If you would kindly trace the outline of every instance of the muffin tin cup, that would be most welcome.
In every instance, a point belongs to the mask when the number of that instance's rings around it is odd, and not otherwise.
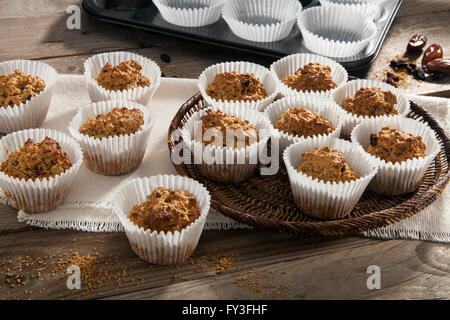
[[[222,108],[212,107],[198,111],[189,118],[183,127],[181,133],[184,142],[189,148],[190,154],[183,156],[185,162],[194,160],[201,174],[212,180],[225,183],[236,183],[244,181],[252,175],[257,167],[259,161],[263,156],[266,145],[270,135],[270,123],[263,114],[251,109],[240,106],[228,106]],[[209,109],[216,110],[220,110],[229,115],[236,116],[254,125],[259,135],[259,141],[244,148],[235,149],[210,145],[206,146],[200,141],[195,139],[196,125],[200,126],[200,135],[201,133],[201,118]]]
[[[317,138],[295,143],[288,147],[285,151],[283,156],[289,179],[294,200],[298,208],[310,216],[321,219],[341,219],[348,215],[355,206],[369,183],[376,174],[378,169],[375,161],[364,152],[359,145],[344,140],[323,136]],[[342,151],[346,159],[354,169],[360,176],[359,179],[349,182],[332,183],[328,182],[320,181],[302,173],[296,171],[295,168],[303,160],[301,154],[306,151],[309,151],[317,147],[323,147],[325,146]]]
[[[90,98],[92,102],[96,102],[108,100],[129,100],[138,102],[145,105],[149,102],[160,85],[161,75],[161,71],[158,65],[153,61],[140,55],[128,52],[109,52],[95,55],[86,60],[84,64],[84,75],[86,79]],[[95,79],[107,62],[108,62],[114,66],[120,63],[129,60],[135,60],[142,66],[141,73],[150,80],[150,86],[146,87],[140,87],[128,90],[116,91],[106,89],[100,86]]]
[[[209,67],[203,71],[198,80],[198,87],[205,101],[210,105],[220,107],[227,107],[242,106],[260,111],[262,111],[274,100],[278,93],[278,86],[275,78],[268,69],[260,65],[248,62],[228,62],[216,64]],[[238,73],[253,73],[262,82],[263,86],[266,91],[267,97],[263,99],[255,101],[227,101],[217,100],[207,95],[206,90],[209,84],[212,83],[216,74],[226,72],[231,72],[235,71]]]
[[[57,72],[51,67],[43,62],[26,60],[13,60],[0,63],[0,75],[12,74],[15,70],[22,70],[26,75],[38,76],[45,81],[45,88],[40,94],[19,105],[5,107],[0,107],[0,132],[8,133],[19,130],[39,127],[44,121],[47,115],[50,103],[54,90],[57,79]]]
[[[333,93],[332,98],[341,109],[343,116],[343,125],[341,133],[341,137],[346,139],[350,138],[350,135],[353,128],[363,120],[377,118],[373,116],[359,116],[348,112],[341,107],[343,100],[348,97],[356,94],[359,89],[367,87],[369,88],[374,87],[380,88],[385,91],[390,91],[397,96],[397,103],[394,107],[398,113],[397,115],[387,116],[381,116],[384,118],[401,117],[405,116],[410,110],[409,105],[409,101],[404,94],[394,87],[386,83],[373,80],[364,80],[359,79],[350,81]]]
[[[269,0],[252,0],[248,1],[232,0],[228,0],[223,9],[222,16],[227,23],[233,33],[237,36],[246,40],[258,42],[272,42],[281,40],[287,37],[290,33],[295,23],[297,15],[302,9],[300,2],[296,0],[281,0],[277,1]]]
[[[318,7],[313,7],[303,11],[298,15],[297,22],[302,34],[305,45],[312,52],[322,55],[335,58],[342,58],[354,56],[363,51],[375,36],[377,31],[377,27],[373,21],[358,11],[349,7],[335,6],[322,6]]]
[[[312,139],[319,136],[327,136],[339,138],[341,132],[342,122],[342,118],[340,115],[340,110],[333,100],[325,97],[317,96],[290,96],[276,101],[266,108],[265,113],[271,124],[271,136],[277,138],[279,142],[279,146],[280,154],[290,145],[294,143]],[[290,108],[300,108],[300,107],[316,112],[332,122],[334,129],[331,133],[327,134],[316,135],[312,137],[298,137],[275,128],[274,127],[275,123],[280,117],[284,111]]]
[[[426,147],[426,156],[422,158],[409,159],[400,163],[387,162],[380,158],[367,153],[376,162],[379,167],[378,172],[368,187],[375,192],[391,195],[399,195],[411,192],[418,188],[425,173],[431,163],[440,151],[440,147],[433,130],[423,123],[409,118],[396,118],[380,117],[363,121],[354,128],[351,135],[351,141],[358,144],[365,150],[370,142],[370,134],[377,134],[382,128],[387,126],[421,137]]]
[[[55,209],[60,202],[64,199],[83,161],[83,153],[78,143],[68,135],[54,130],[46,129],[28,129],[15,132],[3,137],[0,141],[0,163],[5,162],[10,154],[20,149],[30,137],[33,141],[37,143],[48,137],[52,138],[58,142],[63,150],[67,153],[72,163],[71,167],[59,175],[43,179],[29,180],[14,178],[0,171],[0,186],[4,193],[7,200],[10,205],[17,209],[29,213],[41,213]]]
[[[135,253],[141,258],[151,263],[162,265],[178,264],[187,260],[192,254],[196,248],[204,226],[210,207],[210,196],[208,190],[200,183],[192,179],[185,177],[169,175],[160,175],[151,177],[135,179],[126,184],[118,193],[113,202],[113,209],[121,222],[131,246]],[[200,215],[196,220],[180,232],[178,231],[165,233],[149,230],[145,230],[135,224],[127,217],[134,205],[142,203],[146,201],[148,195],[158,187],[162,187],[169,188],[173,190],[186,190],[195,196],[201,210]]]
[[[344,67],[340,64],[331,59],[322,56],[311,54],[292,54],[281,59],[273,63],[270,68],[271,72],[274,76],[277,82],[279,90],[282,96],[299,95],[304,95],[329,96],[338,88],[344,85],[348,80],[348,74]],[[280,80],[289,75],[294,75],[296,71],[309,63],[312,63],[316,62],[330,67],[332,79],[337,84],[337,88],[325,91],[298,91],[289,87]]]
[[[381,16],[381,12],[382,6],[385,0],[320,0],[321,6],[332,6],[343,7],[356,10],[361,13],[365,16],[371,19],[376,21]]]
[[[97,173],[105,175],[121,175],[126,174],[135,170],[139,167],[145,154],[148,142],[155,120],[154,114],[146,107],[135,102],[123,100],[116,100],[114,101],[106,101],[89,104],[79,109],[77,113],[70,123],[68,128],[70,133],[81,145],[85,155],[86,164],[89,169]],[[108,137],[102,139],[96,138],[80,133],[79,129],[90,117],[94,117],[100,114],[106,114],[116,107],[124,107],[128,109],[138,109],[142,111],[144,115],[144,123],[141,129],[135,133]]]
[[[153,0],[153,2],[158,9],[162,16],[167,22],[184,27],[197,27],[209,25],[216,22],[220,17],[222,9],[225,4],[226,0]]]

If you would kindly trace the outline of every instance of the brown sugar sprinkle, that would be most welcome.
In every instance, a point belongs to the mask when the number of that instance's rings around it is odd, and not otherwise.
[[[233,266],[236,260],[235,255],[228,253],[222,249],[215,247],[217,248],[206,248],[206,254],[198,257],[192,257],[188,260],[190,264],[195,265],[198,271],[205,271],[207,267],[214,267],[217,274],[227,273]]]
[[[283,279],[279,279],[276,275],[272,270],[257,271],[253,268],[245,272],[234,273],[234,284],[245,290],[246,292],[256,296],[255,298],[263,300],[266,299],[271,299],[284,298],[288,296],[288,292],[290,289],[289,285],[280,283]],[[286,277],[284,280],[289,281]]]

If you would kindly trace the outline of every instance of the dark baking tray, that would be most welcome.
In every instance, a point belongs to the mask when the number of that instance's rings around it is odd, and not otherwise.
[[[300,31],[296,25],[287,38],[276,42],[266,43],[261,43],[244,40],[234,35],[222,18],[210,26],[192,28],[176,26],[165,21],[151,0],[83,0],[83,8],[90,15],[97,19],[117,24],[124,25],[209,44],[240,50],[277,59],[293,53],[303,53],[310,52],[304,45]],[[403,0],[385,0],[380,20],[376,22],[377,30],[376,36],[363,52],[355,56],[344,58],[334,58],[341,63],[349,72],[368,68],[377,56],[393,20],[399,9]],[[319,5],[318,0],[300,1],[304,7]]]

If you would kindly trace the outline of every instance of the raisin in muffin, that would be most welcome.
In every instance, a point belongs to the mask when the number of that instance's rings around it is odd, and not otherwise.
[[[45,88],[45,84],[44,80],[37,76],[28,75],[20,70],[16,70],[12,73],[7,75],[0,75],[0,107],[6,108],[9,107],[18,106],[22,103],[25,103],[40,94]]]
[[[99,74],[95,79],[99,85],[105,89],[109,90],[116,91],[128,90],[140,87],[150,87],[150,80],[145,76],[141,73],[142,67],[137,61],[133,60],[127,60],[129,61],[124,61],[119,64],[114,66],[109,63],[103,66]]]
[[[63,151],[59,144],[52,138],[47,137],[42,141],[37,143],[30,139],[29,138],[19,150],[14,152],[9,155],[5,162],[1,164],[0,170],[9,176],[20,179],[42,180],[46,178],[57,176],[69,169],[72,165],[71,161],[67,153]]]
[[[252,101],[261,100],[267,97],[267,93],[261,81],[252,73],[238,73],[234,71],[230,72],[225,72],[216,74],[213,81],[210,83],[206,89],[206,94],[215,100],[230,101]]]
[[[211,135],[211,140],[202,142],[206,145],[213,143],[224,148],[230,145],[234,148],[238,148],[250,145],[259,141],[258,133],[254,125],[245,120],[243,120],[238,117],[226,114],[219,110],[213,110],[209,109],[201,118],[202,124],[202,133],[203,137]],[[214,136],[214,132],[222,134],[222,143],[218,142],[217,144],[215,141],[216,137]],[[227,135],[227,131],[234,130],[234,136]]]
[[[422,142],[422,137],[413,135],[387,126],[382,128],[383,129],[376,134],[370,134],[370,142],[366,149],[367,152],[386,161],[396,163],[405,161],[409,159],[417,158],[426,156],[426,145]]]
[[[320,148],[314,148],[313,150],[302,153],[302,162],[296,166],[295,170],[319,180],[334,182],[344,182],[351,181],[361,178],[346,160],[343,153],[341,151],[332,149],[327,146]]]
[[[327,134],[331,133],[335,129],[332,124],[332,122],[316,112],[303,108],[289,108],[283,112],[275,124],[274,128],[292,135],[300,137],[311,137],[316,135]]]
[[[311,62],[300,68],[296,71],[294,75],[289,75],[281,79],[282,82],[293,90],[306,92],[309,91],[317,92],[318,91],[327,91],[333,89],[337,87],[336,83],[333,80],[331,74],[331,68],[328,66],[322,65],[319,63]]]
[[[138,109],[130,109],[122,107],[116,107],[106,114],[100,114],[95,117],[90,118],[79,128],[79,132],[92,137],[101,139],[109,137],[134,133],[141,130],[144,120],[143,112]]]
[[[370,88],[360,88],[354,96],[346,97],[342,102],[341,107],[348,112],[360,116],[375,116],[394,115],[398,114],[397,110],[394,108],[397,103],[397,99],[396,95],[389,91],[385,91],[376,87],[372,87]]]
[[[131,210],[128,216],[131,221],[136,225],[146,230],[161,232],[171,232],[180,231],[188,226],[196,220],[200,215],[200,209],[198,205],[196,197],[187,191],[183,190],[175,191],[168,188],[160,187],[154,190],[147,198],[145,202],[134,206]]]

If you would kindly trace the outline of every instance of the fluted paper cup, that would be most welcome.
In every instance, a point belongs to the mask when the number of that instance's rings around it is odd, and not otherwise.
[[[146,107],[135,102],[124,100],[116,100],[112,101],[104,101],[87,105],[79,109],[77,113],[70,123],[68,128],[70,133],[80,144],[84,152],[87,167],[94,172],[105,175],[122,175],[136,170],[140,165],[145,154],[150,134],[154,124],[155,118],[154,114]],[[116,107],[124,107],[128,109],[138,109],[142,111],[144,116],[144,123],[139,131],[131,134],[112,136],[100,139],[85,135],[79,132],[79,128],[90,118],[102,114],[106,114]]]
[[[161,71],[158,65],[150,59],[140,55],[128,52],[109,52],[95,55],[86,60],[84,64],[84,74],[87,82],[88,92],[92,102],[96,102],[108,100],[129,100],[138,102],[145,105],[149,102],[160,85],[161,75]],[[108,90],[100,86],[95,79],[99,74],[101,70],[106,64],[108,62],[114,66],[129,60],[133,60],[137,62],[142,66],[141,73],[150,80],[150,86],[146,87],[141,87],[120,91]]]
[[[258,42],[272,42],[281,40],[287,37],[291,31],[295,23],[297,15],[302,9],[300,2],[296,0],[280,0],[276,1],[270,0],[250,0],[246,1],[234,0],[228,0],[223,9],[222,16],[234,34],[246,40]]]
[[[216,22],[220,17],[222,9],[225,4],[226,0],[153,0],[153,2],[165,20],[170,23],[184,27],[197,27],[209,25]]]
[[[309,215],[316,218],[323,219],[339,219],[343,218],[349,214],[355,206],[369,183],[375,175],[378,169],[376,162],[372,159],[363,151],[359,145],[343,140],[330,137],[320,137],[300,142],[294,143],[286,149],[283,156],[288,174],[294,200],[298,208]],[[302,162],[302,153],[313,149],[317,147],[326,147],[342,151],[347,161],[359,175],[359,179],[348,182],[326,182],[296,171],[295,167]]]
[[[388,161],[367,153],[379,166],[379,171],[369,186],[370,189],[380,193],[391,195],[399,195],[411,192],[418,188],[426,171],[439,152],[440,147],[433,130],[427,124],[408,118],[396,118],[381,117],[364,120],[353,129],[351,136],[351,141],[358,144],[365,150],[369,144],[371,134],[377,134],[384,127],[388,126],[416,136],[420,136],[426,147],[426,156],[395,163]]]
[[[0,163],[5,162],[10,154],[20,149],[28,139],[32,139],[34,142],[39,143],[47,137],[49,137],[57,141],[61,147],[68,155],[72,163],[71,167],[61,174],[40,180],[38,179],[20,179],[9,176],[0,171],[0,186],[4,193],[10,205],[17,209],[22,210],[28,213],[39,213],[53,210],[65,197],[83,161],[83,153],[78,143],[68,135],[51,129],[28,129],[9,134],[0,140]]]
[[[292,54],[281,59],[275,62],[271,65],[270,69],[276,80],[281,94],[286,97],[292,95],[310,95],[329,96],[337,88],[325,91],[298,91],[289,87],[281,81],[285,76],[294,75],[297,70],[310,63],[319,63],[322,65],[329,66],[331,70],[331,76],[338,88],[344,85],[348,79],[348,74],[344,67],[340,64],[331,59],[322,56],[311,54]]]
[[[123,226],[128,239],[134,252],[141,258],[151,263],[162,265],[178,264],[188,259],[192,254],[197,246],[201,234],[210,208],[210,196],[208,190],[200,183],[192,179],[185,177],[169,175],[160,175],[151,177],[135,179],[126,184],[118,193],[113,202],[113,208]],[[199,217],[182,231],[168,232],[166,233],[149,230],[145,230],[135,224],[127,217],[134,205],[142,203],[147,200],[147,196],[159,187],[169,188],[173,190],[186,190],[195,196],[201,211]]]
[[[209,105],[221,107],[243,106],[257,110],[262,111],[273,101],[278,93],[278,89],[276,80],[273,74],[266,68],[260,65],[248,62],[239,61],[241,62],[226,62],[213,65],[204,70],[200,76],[198,82],[198,87],[203,97]],[[206,90],[209,84],[212,83],[216,74],[226,72],[231,72],[235,71],[238,73],[253,73],[262,82],[263,86],[266,91],[267,97],[263,99],[255,101],[227,101],[217,100],[207,95]]]
[[[254,110],[240,106],[228,106],[223,108],[213,107],[203,109],[193,114],[187,121],[183,127],[181,133],[184,142],[189,148],[191,152],[189,156],[184,155],[186,161],[193,159],[201,174],[212,180],[225,183],[236,183],[241,182],[249,178],[254,172],[262,155],[264,149],[270,136],[270,124],[267,118],[261,113]],[[259,141],[244,148],[219,147],[212,144],[205,146],[200,139],[195,138],[196,126],[201,126],[201,118],[209,109],[214,110],[220,110],[226,114],[238,117],[243,120],[247,120],[249,123],[254,125],[259,135]]]
[[[322,55],[335,58],[341,58],[353,56],[363,51],[376,35],[377,28],[374,22],[357,10],[348,7],[334,6],[321,6],[319,7],[313,7],[303,11],[298,16],[297,23],[301,31],[305,45],[312,52]]]
[[[43,62],[26,60],[11,60],[0,63],[0,75],[12,74],[16,70],[22,70],[26,75],[39,76],[45,83],[45,88],[40,94],[23,103],[14,106],[0,107],[0,132],[8,133],[19,130],[39,127],[44,121],[47,115],[50,103],[54,90],[57,79],[57,72],[51,67]]]
[[[332,98],[341,109],[343,114],[343,119],[344,121],[341,133],[341,137],[346,139],[350,137],[351,132],[355,126],[363,120],[377,117],[371,116],[359,116],[346,111],[340,106],[345,98],[355,95],[358,90],[362,88],[370,88],[374,87],[379,88],[385,91],[391,91],[397,98],[397,103],[394,107],[399,114],[386,117],[388,118],[395,117],[404,117],[409,111],[409,101],[401,91],[386,83],[373,80],[361,80],[359,79],[350,81],[332,93]]]
[[[322,136],[339,137],[340,135],[342,124],[342,119],[340,115],[340,110],[333,100],[329,98],[318,96],[290,96],[276,101],[266,108],[265,113],[271,124],[271,136],[276,137],[279,142],[279,149],[282,153],[287,147],[293,143],[304,141],[315,137]],[[298,137],[275,128],[274,126],[276,122],[280,117],[284,111],[291,108],[304,108],[314,112],[316,112],[332,122],[334,129],[331,133],[318,135],[311,137]]]
[[[383,4],[386,0],[320,0],[320,4],[323,6],[336,6],[345,7],[349,8],[354,9],[360,12],[365,16],[370,18],[376,21],[380,17]]]

